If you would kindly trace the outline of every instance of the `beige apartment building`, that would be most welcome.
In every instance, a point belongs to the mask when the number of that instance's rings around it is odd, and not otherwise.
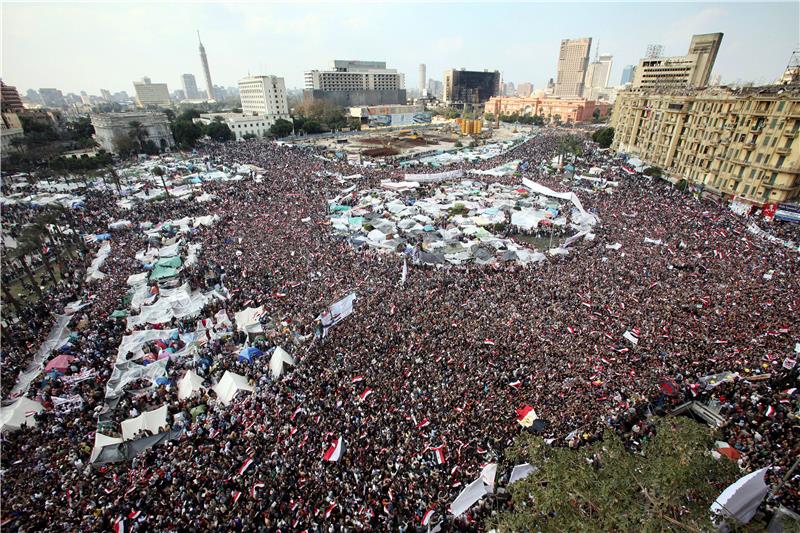
[[[745,200],[755,205],[796,201],[800,198],[800,141],[795,140],[800,133],[800,85],[775,85],[737,89],[722,87],[699,89],[662,89],[645,94],[637,91],[623,91],[618,94],[611,121],[616,133],[612,148],[638,157],[650,165],[661,167],[674,180],[686,179],[690,183],[703,184],[705,188],[727,199]]]
[[[710,33],[693,35],[687,55],[681,56],[646,58],[641,59],[634,72],[632,88],[645,91],[654,89],[700,87],[707,86],[723,37],[723,33]]]
[[[554,95],[561,97],[584,97],[586,74],[589,63],[589,56],[592,40],[591,38],[581,38],[579,39],[565,39],[561,41],[557,70],[557,76]]]

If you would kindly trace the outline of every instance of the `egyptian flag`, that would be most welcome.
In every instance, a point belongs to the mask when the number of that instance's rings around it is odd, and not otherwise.
[[[791,388],[783,391],[782,390],[782,394],[789,396],[791,396],[797,392],[797,388]]]
[[[253,456],[249,456],[243,463],[238,470],[237,474],[240,475],[244,474],[244,473],[249,467],[253,462],[254,460]]]
[[[359,396],[361,402],[362,401],[363,402],[367,397],[373,393],[373,392],[370,388],[366,388]]]
[[[623,337],[634,345],[638,345],[640,333],[640,330],[637,328],[632,328],[631,330],[627,330],[624,334]]]
[[[774,407],[770,405],[767,409],[765,413],[765,416],[770,417],[774,415],[775,413],[775,411]]]
[[[673,396],[677,395],[679,391],[678,387],[672,379],[666,378],[661,381],[660,386],[660,390],[665,394],[669,396]]]
[[[365,378],[362,376],[358,376],[354,378],[351,381],[352,384],[355,384],[363,380]]]
[[[533,407],[527,405],[523,405],[522,407],[516,410],[517,416],[517,420],[520,425],[524,427],[530,427],[533,423],[538,417]]]
[[[435,507],[430,507],[425,513],[422,517],[421,520],[421,525],[426,526],[429,524],[432,517],[435,513]]]
[[[495,341],[492,339],[486,339],[483,341],[485,345],[495,346]]]
[[[424,420],[417,425],[417,429],[421,429],[428,426],[430,423],[429,419],[427,418],[424,419]]]
[[[136,519],[141,515],[141,511],[137,510],[133,510],[128,514],[128,518],[131,519]]]
[[[446,462],[446,458],[444,452],[445,445],[444,444],[437,447],[430,448],[432,452],[433,450],[437,464],[442,464]]]
[[[339,437],[333,442],[331,444],[325,452],[323,456],[323,461],[329,461],[334,462],[339,460],[342,454],[344,445],[343,438]]]
[[[113,526],[114,532],[117,533],[125,533],[126,529],[125,526],[125,522],[124,518],[120,517],[118,517],[115,522]]]
[[[522,382],[520,380],[516,380],[510,383],[509,382],[509,386],[517,390],[522,386]]]
[[[265,483],[258,481],[260,482],[256,482],[251,488],[250,491],[251,498],[255,499],[256,495],[256,490],[265,487]]]
[[[241,496],[241,492],[239,491],[236,491],[232,492],[233,505],[235,505],[238,501]]]
[[[336,508],[337,504],[336,503],[332,503],[327,509],[325,513],[325,518],[327,519],[335,508]]]

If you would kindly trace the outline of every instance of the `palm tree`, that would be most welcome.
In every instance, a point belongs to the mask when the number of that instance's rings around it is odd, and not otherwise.
[[[32,252],[38,253],[41,257],[43,265],[47,271],[54,285],[58,283],[47,255],[45,254],[44,249],[46,247],[50,248],[54,246],[48,230],[45,224],[38,220],[37,221],[25,227],[21,236],[21,240],[31,242]]]
[[[156,166],[153,170],[153,174],[161,178],[162,184],[167,198],[171,198],[167,187],[165,181],[164,176],[165,172],[164,171],[160,166]]]
[[[36,279],[29,265],[26,260],[27,257],[39,251],[38,243],[30,240],[21,236],[17,243],[15,258],[21,263],[22,267],[31,283],[34,290],[41,299],[42,293],[39,283]]]
[[[2,292],[4,296],[5,301],[13,306],[17,314],[21,309],[20,305],[18,300],[14,297],[6,283],[2,283]]]

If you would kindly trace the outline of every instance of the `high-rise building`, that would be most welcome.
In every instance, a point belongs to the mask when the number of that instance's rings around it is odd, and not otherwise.
[[[444,72],[443,99],[447,104],[483,104],[494,96],[499,96],[501,92],[501,76],[499,71],[468,71],[463,68],[459,70],[451,69]]]
[[[111,102],[113,98],[111,92],[106,89],[102,89],[100,90],[101,94],[101,97],[107,102]]]
[[[26,92],[26,97],[32,104],[39,105],[43,105],[43,101],[38,91],[34,89],[28,89]]]
[[[628,65],[624,67],[620,83],[621,85],[625,85],[632,82],[635,69],[635,65]]]
[[[21,99],[15,86],[11,86],[7,85],[0,80],[0,106],[2,109],[2,113],[14,113],[25,110]]]
[[[533,84],[528,82],[524,82],[517,85],[517,95],[524,98],[532,96],[533,91]]]
[[[426,64],[419,64],[418,88],[420,92],[420,95],[425,95],[426,87]]]
[[[554,81],[553,78],[550,78],[544,92],[547,95],[553,95],[555,91],[556,86]]]
[[[688,54],[683,56],[648,58],[641,59],[634,73],[632,88],[645,91],[657,88],[680,88],[703,87],[708,85],[711,72],[723,37],[722,33],[693,35]]]
[[[594,89],[601,89],[609,86],[609,82],[610,74],[612,66],[613,56],[609,54],[600,54],[588,67],[586,79],[586,87]]]
[[[505,82],[507,83],[503,83],[503,91],[502,91],[504,96],[516,96],[516,91],[517,93],[515,86],[513,82]]]
[[[152,83],[149,77],[144,77],[141,81],[133,82],[136,96],[135,98],[137,107],[141,108],[154,107],[167,107],[171,106],[171,102],[168,87],[166,83]]]
[[[186,99],[192,100],[199,99],[199,95],[198,88],[196,82],[195,76],[192,74],[181,74],[183,90]]]
[[[205,50],[202,43],[200,39],[199,30],[198,32],[199,51],[204,74],[206,83],[206,92],[208,100],[214,99],[214,87],[212,83],[208,62]]]
[[[579,39],[565,39],[561,41],[555,89],[555,96],[574,97],[582,97],[584,92],[586,75],[592,38],[581,38]]]
[[[651,165],[659,166],[674,180],[685,179],[690,183],[702,183],[706,191],[715,191],[726,198],[735,198],[756,204],[797,201],[800,197],[800,141],[796,140],[800,132],[800,85],[771,85],[736,89],[724,87],[700,88],[655,89],[645,92],[629,90],[618,93],[610,124],[615,128],[613,148],[636,156]]]
[[[273,119],[282,118],[289,119],[288,101],[286,92],[284,79],[280,77],[263,75],[261,76],[249,76],[239,80],[239,90],[242,107],[242,113],[246,115],[258,115]]]
[[[442,98],[443,87],[443,83],[441,81],[433,79],[429,79],[427,87],[428,96],[434,97],[440,99]]]
[[[66,107],[67,103],[62,92],[60,90],[53,88],[39,88],[39,94],[45,107]]]
[[[312,100],[324,100],[344,107],[399,104],[405,104],[406,100],[405,81],[404,74],[398,72],[394,69],[386,69],[386,62],[372,61],[335,60],[331,70],[313,70],[304,72],[305,81],[304,98]]]

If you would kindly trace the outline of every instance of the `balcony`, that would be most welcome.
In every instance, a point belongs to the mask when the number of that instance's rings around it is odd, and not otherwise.
[[[791,152],[791,148],[783,146],[780,146],[775,148],[775,152],[782,155],[787,155]]]
[[[795,131],[785,130],[783,133],[783,135],[789,138],[793,138],[796,136],[796,132]]]
[[[753,133],[758,133],[762,131],[764,127],[763,125],[758,126],[758,125],[750,128],[750,132]]]
[[[743,147],[746,150],[753,150],[755,147],[755,143],[753,142],[748,142],[744,144]]]
[[[718,143],[722,145],[727,145],[730,143],[731,139],[729,138],[723,138],[719,140]]]

